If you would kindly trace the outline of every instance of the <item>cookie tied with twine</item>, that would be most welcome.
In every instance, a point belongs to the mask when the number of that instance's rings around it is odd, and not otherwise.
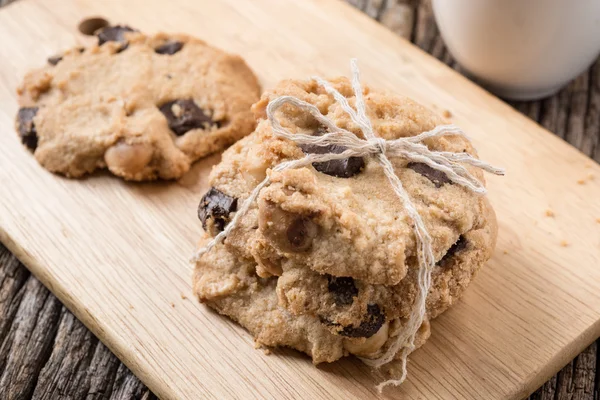
[[[270,101],[267,107],[267,116],[275,136],[292,141],[300,145],[309,145],[331,148],[335,145],[345,149],[342,153],[308,154],[303,158],[282,162],[271,169],[275,171],[305,167],[314,163],[358,157],[372,157],[380,164],[391,186],[412,220],[417,247],[419,269],[417,275],[417,293],[414,304],[408,318],[401,331],[393,340],[385,352],[376,358],[359,357],[362,362],[374,368],[378,368],[389,363],[400,355],[402,372],[400,377],[382,382],[377,387],[380,391],[387,385],[400,385],[407,377],[407,357],[415,348],[415,337],[426,315],[426,300],[431,284],[431,276],[435,261],[432,246],[432,240],[421,217],[396,173],[389,158],[402,158],[410,162],[422,163],[445,174],[449,180],[479,195],[486,195],[486,187],[461,164],[467,164],[497,175],[504,175],[504,170],[490,165],[464,152],[432,151],[422,143],[425,139],[454,135],[461,136],[468,139],[464,132],[456,125],[440,125],[431,130],[415,136],[386,140],[375,135],[371,122],[366,114],[366,106],[360,81],[357,62],[354,58],[351,62],[352,78],[352,86],[355,98],[355,108],[351,107],[346,97],[336,90],[331,83],[318,77],[312,78],[331,95],[359,128],[365,138],[359,137],[347,130],[339,127],[331,120],[322,114],[316,106],[291,96],[282,96]],[[286,104],[294,106],[310,114],[327,129],[327,133],[321,136],[293,133],[284,128],[275,115],[277,111]],[[241,205],[228,225],[204,247],[197,251],[191,261],[195,262],[217,244],[222,242],[238,225],[241,218],[256,201],[262,189],[271,182],[268,175]]]

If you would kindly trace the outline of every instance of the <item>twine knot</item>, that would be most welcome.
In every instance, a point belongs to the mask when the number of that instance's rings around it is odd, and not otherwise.
[[[353,156],[360,157],[372,156],[381,166],[391,187],[402,203],[411,221],[416,240],[419,269],[417,273],[417,293],[413,307],[402,329],[385,350],[374,358],[359,357],[366,364],[376,368],[391,362],[399,352],[402,365],[402,374],[399,379],[383,381],[378,387],[380,391],[388,384],[400,385],[405,379],[407,374],[406,364],[408,355],[415,349],[414,339],[426,315],[426,300],[431,284],[431,273],[435,263],[432,247],[432,240],[423,221],[395,172],[394,167],[389,158],[401,158],[411,162],[423,163],[436,170],[444,172],[449,180],[479,195],[484,195],[486,190],[482,183],[461,164],[468,164],[497,175],[504,175],[504,170],[490,165],[464,152],[459,153],[429,150],[422,142],[427,139],[452,135],[461,136],[468,139],[463,131],[455,125],[440,125],[419,135],[389,140],[376,136],[366,112],[366,105],[363,95],[357,63],[354,58],[351,62],[352,76],[352,86],[355,98],[354,108],[350,106],[347,99],[328,82],[318,77],[312,78],[329,93],[349,116],[362,132],[364,139],[347,130],[339,127],[331,120],[322,114],[316,106],[291,96],[282,96],[270,101],[267,107],[267,115],[274,135],[301,144],[308,144],[325,147],[336,145],[346,149],[340,153],[308,154],[304,157],[296,160],[285,161],[273,167],[274,171],[304,167],[314,163],[348,158]],[[284,128],[276,116],[276,111],[287,104],[295,106],[310,114],[327,129],[328,133],[321,136],[293,133]],[[228,225],[203,248],[198,250],[191,261],[196,262],[200,257],[226,238],[257,199],[261,190],[271,182],[268,175],[252,192],[242,204]]]
[[[385,139],[378,137],[375,137],[368,139],[368,141],[373,147],[378,149],[378,153],[381,154],[385,154],[387,149],[387,142]]]

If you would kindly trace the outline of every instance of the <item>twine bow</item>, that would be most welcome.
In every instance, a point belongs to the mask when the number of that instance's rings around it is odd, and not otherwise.
[[[432,241],[424,223],[395,172],[390,158],[402,158],[411,162],[423,163],[436,170],[441,171],[453,182],[479,195],[485,195],[486,189],[462,164],[468,164],[497,175],[504,175],[504,170],[490,165],[466,153],[460,152],[431,151],[422,142],[427,139],[452,135],[461,136],[468,139],[464,132],[456,125],[440,125],[431,130],[415,136],[386,140],[375,135],[370,121],[366,114],[366,107],[360,82],[359,72],[356,59],[351,59],[352,85],[355,97],[355,109],[350,106],[347,99],[327,81],[317,77],[312,78],[331,95],[363,133],[364,139],[338,126],[322,114],[316,106],[291,96],[283,96],[270,101],[267,107],[267,116],[275,135],[302,145],[330,146],[337,145],[346,149],[341,153],[309,154],[300,159],[282,162],[274,167],[274,171],[304,167],[314,163],[348,158],[354,156],[361,157],[372,156],[381,166],[391,186],[405,208],[408,215],[413,222],[417,246],[419,269],[417,276],[418,291],[413,308],[402,330],[383,354],[376,358],[360,358],[365,364],[377,368],[390,362],[401,351],[402,374],[399,379],[383,381],[378,387],[380,391],[388,384],[400,385],[405,379],[407,374],[406,364],[408,355],[415,349],[414,340],[426,314],[426,300],[431,284],[431,273],[435,263],[432,247]],[[319,136],[292,133],[283,127],[275,115],[276,111],[287,104],[295,106],[309,113],[327,129],[329,133]],[[198,261],[202,255],[224,240],[238,224],[240,219],[256,200],[261,190],[271,182],[268,175],[252,192],[239,209],[225,229],[194,255],[192,262]]]

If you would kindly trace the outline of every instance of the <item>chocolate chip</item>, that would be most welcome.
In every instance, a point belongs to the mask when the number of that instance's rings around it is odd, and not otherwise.
[[[103,18],[97,17],[90,18],[83,19],[78,26],[78,30],[83,34],[89,36],[93,36],[96,32],[105,27],[109,26],[109,22]]]
[[[259,211],[258,216],[258,223],[259,229],[266,239],[275,247],[279,250],[285,252],[301,252],[309,250],[318,234],[319,228],[317,224],[313,221],[314,215],[301,215],[283,210],[274,203],[268,200],[263,199],[259,199],[258,204]]]
[[[468,243],[467,239],[462,235],[461,235],[457,241],[449,248],[444,256],[438,261],[437,265],[444,266],[453,256],[466,248]]]
[[[365,163],[363,157],[351,157],[346,159],[336,160],[332,160],[324,162],[316,162],[311,165],[318,171],[328,175],[343,178],[348,178],[356,175],[364,169]],[[339,154],[345,151],[345,147],[337,145],[320,146],[307,144],[303,144],[299,146],[305,154],[321,154],[332,153]],[[321,136],[328,132],[328,129],[324,126],[319,126],[313,133],[314,136]]]
[[[203,196],[199,204],[198,211],[198,217],[202,223],[203,228],[207,231],[207,223],[208,219],[212,218],[214,222],[213,222],[218,231],[222,231],[227,223],[229,222],[229,215],[237,210],[237,199],[228,195],[213,187]]]
[[[129,32],[134,32],[138,31],[128,26],[121,25],[112,26],[106,27],[101,30],[97,33],[98,41],[98,46],[102,45],[107,42],[111,41],[120,42],[126,45],[127,41],[124,35]],[[119,50],[119,51],[123,51],[126,47]]]
[[[172,55],[178,52],[182,49],[184,45],[182,42],[178,41],[167,41],[166,43],[156,48],[155,51],[156,53],[161,54]]]
[[[213,127],[220,127],[219,122],[213,121],[211,117],[205,113],[202,109],[198,107],[194,101],[190,99],[184,100],[175,100],[162,105],[159,108],[166,118],[169,126],[178,136],[180,136],[193,129],[207,129]]]
[[[48,58],[47,61],[50,65],[55,66],[61,61],[62,61],[63,57],[62,55],[55,55]]]
[[[304,217],[300,217],[291,222],[286,232],[287,238],[294,252],[295,251],[303,251],[308,249],[312,243],[312,239],[317,235],[317,226],[308,218]]]
[[[354,297],[358,296],[358,290],[355,285],[353,278],[349,277],[335,277],[327,274],[328,284],[328,288],[329,292],[333,294],[334,301],[337,306],[344,306],[352,304]]]
[[[434,185],[438,188],[447,183],[452,184],[452,182],[447,176],[444,172],[435,169],[426,164],[422,163],[408,163],[407,167],[420,174],[424,176],[434,183]]]
[[[339,332],[340,335],[348,337],[363,337],[367,338],[373,336],[381,327],[385,322],[385,316],[377,304],[371,304],[367,306],[367,316],[358,327],[348,326]]]
[[[36,128],[33,120],[36,115],[38,111],[38,107],[24,107],[19,109],[17,116],[18,127],[18,131],[21,138],[22,143],[32,151],[37,148],[38,140]]]
[[[350,157],[345,159],[333,160],[322,162],[316,162],[312,164],[316,170],[325,174],[341,178],[348,178],[358,174],[364,169],[365,163],[363,157]],[[309,144],[303,144],[299,146],[305,154],[320,154],[333,153],[338,154],[343,153],[346,149],[345,147],[337,145],[320,146]]]

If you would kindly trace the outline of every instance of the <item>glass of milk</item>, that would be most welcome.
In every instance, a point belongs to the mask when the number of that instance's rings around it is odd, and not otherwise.
[[[433,10],[442,36],[450,52],[459,63],[481,83],[499,96],[511,99],[537,99],[551,95],[591,65],[600,53],[600,0],[432,0]]]

